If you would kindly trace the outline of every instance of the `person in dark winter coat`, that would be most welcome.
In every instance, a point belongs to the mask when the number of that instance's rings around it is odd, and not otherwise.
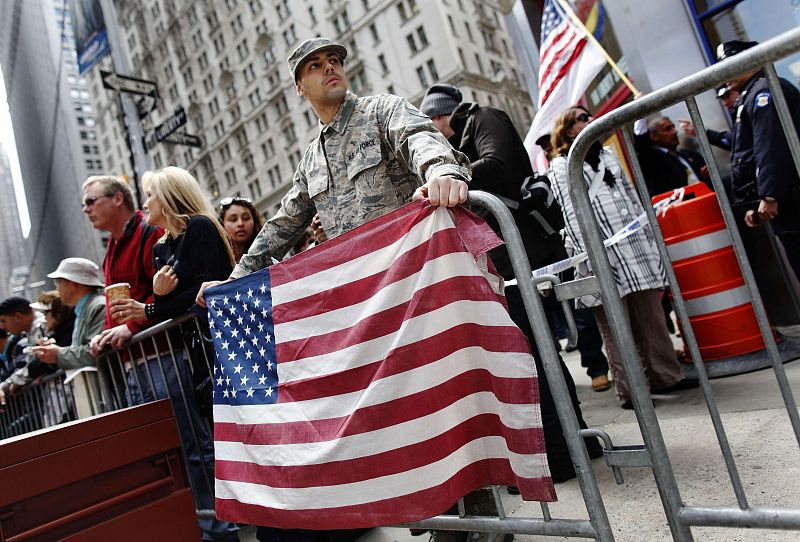
[[[532,266],[543,265],[566,257],[562,240],[558,234],[544,238],[524,213],[514,211],[514,205],[519,203],[522,181],[533,174],[529,157],[508,115],[501,110],[472,103],[461,103],[462,95],[455,86],[439,84],[429,88],[419,109],[431,117],[436,126],[454,147],[470,158],[473,174],[470,190],[481,189],[498,196],[511,210],[521,234]],[[511,317],[529,339],[536,362],[540,385],[542,419],[549,464],[554,483],[575,477],[574,471],[532,330],[517,285],[504,288]],[[503,277],[509,279],[514,277],[506,249],[490,252],[490,257]],[[574,383],[562,360],[561,366],[581,426],[586,427],[579,405]],[[586,439],[589,455],[595,458],[603,454],[596,439]],[[499,233],[496,221],[489,217],[488,223]]]

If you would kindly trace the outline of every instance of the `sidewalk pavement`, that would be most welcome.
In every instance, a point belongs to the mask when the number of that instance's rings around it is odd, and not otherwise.
[[[712,380],[712,386],[748,498],[752,506],[800,508],[800,450],[794,438],[772,369]],[[735,506],[736,502],[700,388],[667,395],[653,396],[656,411],[684,502],[694,506]],[[616,486],[611,469],[600,458],[592,462],[616,541],[622,542],[656,542],[672,540],[651,470],[646,468],[623,468],[624,485]],[[578,352],[562,354],[576,383],[584,414],[589,426],[606,430],[616,445],[642,444],[642,440],[633,411],[622,410],[615,399],[613,390],[600,393],[592,391],[590,381],[581,367]],[[696,541],[717,542],[788,542],[800,539],[800,532],[698,527],[692,529]],[[553,518],[588,518],[577,480],[555,485],[559,501],[549,506]],[[361,538],[358,542],[427,542],[428,534],[412,538],[407,529],[384,527],[374,529]],[[511,517],[542,517],[538,503],[525,502],[502,491],[506,511]],[[800,360],[784,365],[796,397],[800,392]],[[536,542],[563,538],[517,535],[516,542]],[[242,538],[242,542],[256,541],[249,528]]]

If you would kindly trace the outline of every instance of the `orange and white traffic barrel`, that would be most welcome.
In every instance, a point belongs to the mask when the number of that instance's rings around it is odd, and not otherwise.
[[[735,357],[765,348],[750,296],[743,277],[715,194],[703,182],[686,186],[683,200],[670,205],[665,213],[659,213],[658,219],[677,280],[684,298],[702,358],[706,361]],[[654,196],[653,203],[673,195],[669,193]]]

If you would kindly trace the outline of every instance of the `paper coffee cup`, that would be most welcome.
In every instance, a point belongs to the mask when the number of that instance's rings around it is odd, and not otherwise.
[[[130,292],[130,283],[117,283],[105,287],[105,291],[108,302],[110,302],[116,299],[128,299],[131,297]]]

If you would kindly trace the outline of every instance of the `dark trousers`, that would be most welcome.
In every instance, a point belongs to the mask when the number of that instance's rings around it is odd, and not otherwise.
[[[574,476],[574,471],[553,398],[536,343],[527,315],[519,288],[514,285],[505,287],[505,293],[509,308],[510,315],[515,324],[522,330],[530,342],[539,380],[540,405],[547,455],[551,473],[554,481],[560,481]],[[559,363],[581,428],[587,428],[586,422],[583,418],[574,381],[562,359],[559,355]],[[590,456],[596,456],[601,453],[598,441],[594,438],[585,439]]]
[[[588,376],[592,378],[603,375],[607,375],[609,371],[608,361],[602,350],[603,340],[597,325],[593,311],[589,308],[583,308],[581,309],[573,309],[573,314],[578,334],[578,338],[577,347],[580,353],[581,361],[581,366],[585,368]]]

